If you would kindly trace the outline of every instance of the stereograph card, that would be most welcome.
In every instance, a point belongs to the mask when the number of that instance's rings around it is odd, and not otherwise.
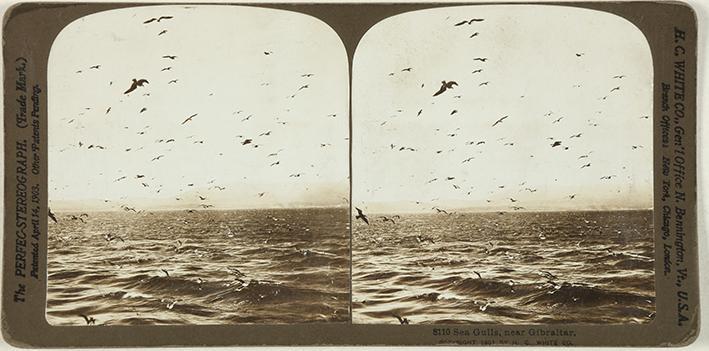
[[[681,346],[692,342],[699,328],[696,190],[696,23],[693,9],[679,2],[433,3],[258,3],[209,4],[105,3],[19,3],[4,17],[5,199],[2,329],[7,342],[21,347],[82,347],[192,345],[274,345]]]

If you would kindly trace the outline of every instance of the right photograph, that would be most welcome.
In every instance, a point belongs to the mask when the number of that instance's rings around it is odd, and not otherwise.
[[[630,21],[605,12],[555,5],[486,5],[449,7],[405,13],[380,21],[365,34],[354,53],[352,76],[352,320],[359,324],[437,324],[460,323],[542,324],[568,323],[595,324],[651,323],[655,315],[655,254],[653,234],[653,69],[650,48],[644,35]]]

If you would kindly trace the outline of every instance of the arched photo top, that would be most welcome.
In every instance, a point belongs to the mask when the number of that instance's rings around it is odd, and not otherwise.
[[[218,193],[227,207],[270,206],[301,201],[318,202],[309,195],[286,189],[289,181],[298,180],[310,194],[331,192],[331,185],[345,190],[333,191],[331,203],[341,203],[340,195],[347,195],[349,82],[347,56],[341,40],[329,26],[317,18],[290,11],[244,6],[207,5],[142,6],[105,11],[83,17],[66,26],[57,37],[51,49],[48,67],[48,83],[50,199],[84,203],[89,199],[144,196],[147,188],[138,183],[131,187],[114,181],[133,169],[155,170],[164,186],[163,191],[150,195],[146,201],[172,201],[184,182],[180,177],[193,180],[186,183],[205,184],[217,174],[228,175],[230,188]],[[86,164],[81,176],[61,170],[76,160]],[[272,195],[252,200],[253,189],[272,186]],[[290,160],[285,162],[268,156],[275,153]],[[289,179],[290,174],[303,174]]]
[[[390,17],[373,26],[361,39],[354,56],[352,95],[353,203],[362,198],[373,211],[402,210],[428,212],[433,205],[488,210],[509,209],[511,198],[517,199],[520,183],[540,192],[527,193],[522,185],[520,195],[526,204],[514,203],[514,207],[538,210],[652,208],[652,107],[653,67],[649,44],[640,30],[622,17],[601,11],[554,5],[470,5],[413,11]],[[455,184],[441,180],[455,177]]]

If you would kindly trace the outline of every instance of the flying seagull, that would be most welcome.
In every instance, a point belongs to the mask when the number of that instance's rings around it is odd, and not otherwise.
[[[95,325],[96,319],[93,317],[88,316],[83,314],[79,314],[79,316],[80,316],[86,321],[87,325]]]
[[[392,316],[396,318],[400,323],[402,325],[407,325],[409,324],[409,320],[407,318],[399,316],[400,315],[393,314]]]
[[[182,125],[183,125],[188,122],[192,120],[192,119],[199,114],[196,113],[192,115],[185,119],[181,124]]]
[[[54,221],[56,223],[58,223],[58,221],[54,213],[53,214],[50,208],[48,208],[48,217]]]
[[[161,57],[164,58],[173,60],[177,58],[177,56],[173,55],[165,55]]]
[[[161,16],[157,18],[151,18],[143,22],[144,24],[148,24],[154,22],[159,22],[163,20],[170,19],[174,18],[172,17],[174,16]]]
[[[464,20],[455,24],[454,26],[460,26],[465,24],[470,25],[475,22],[481,22],[485,20],[481,18],[474,18],[469,20]]]
[[[355,217],[355,219],[360,219],[366,223],[368,226],[369,224],[369,222],[367,217],[362,211],[362,210],[356,207],[355,208],[358,213]]]
[[[150,83],[145,79],[140,79],[138,80],[134,78],[133,80],[132,78],[132,83],[129,89],[124,92],[124,94],[127,94],[135,90],[139,87],[141,87],[145,84],[146,84]]]
[[[492,127],[493,127],[500,123],[507,118],[508,118],[508,115],[506,115],[502,117],[495,122],[493,123]]]
[[[442,84],[439,90],[434,94],[433,95],[434,97],[439,95],[446,91],[448,89],[453,89],[455,85],[456,87],[458,84],[457,82],[453,81],[445,82],[447,81],[442,81]]]

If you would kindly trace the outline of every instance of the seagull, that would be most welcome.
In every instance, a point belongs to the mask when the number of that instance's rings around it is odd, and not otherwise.
[[[502,117],[495,122],[493,123],[492,127],[493,127],[500,123],[505,119],[508,118],[508,115],[506,115]]]
[[[86,321],[87,325],[95,325],[96,319],[93,317],[88,316],[83,314],[79,314],[79,316],[80,316]]]
[[[482,72],[484,70],[480,69],[475,69],[477,70],[472,71],[473,74]]]
[[[479,279],[482,279],[482,277],[480,273],[476,271],[473,271],[473,273],[477,275]]]
[[[472,34],[469,38],[471,38],[475,37],[479,35],[479,32],[476,32]]]
[[[458,83],[454,81],[448,81],[450,82],[442,81],[442,84],[439,90],[434,94],[433,95],[434,97],[439,95],[446,91],[448,89],[453,89],[453,87],[458,85]]]
[[[159,22],[163,20],[170,19],[174,18],[172,17],[174,16],[161,16],[157,18],[151,18],[143,22],[144,24],[148,24],[154,22]]]
[[[444,210],[437,207],[433,207],[433,209],[434,209],[439,213],[444,213],[448,215],[450,215],[450,213]]]
[[[623,75],[617,75],[612,77],[614,79],[621,79],[627,76]]]
[[[168,271],[164,269],[161,269],[161,271],[165,273],[166,277],[168,277],[169,279],[170,276]]]
[[[609,91],[612,92],[617,90],[621,90],[620,89],[619,85],[618,87],[615,87]]]
[[[583,133],[580,133],[572,135],[571,134],[570,138],[580,138],[582,134]]]
[[[617,177],[614,175],[610,175],[608,176],[604,176],[599,179],[605,180],[603,179],[608,179],[608,180],[614,177]]]
[[[392,316],[396,318],[400,323],[402,325],[407,325],[409,324],[409,320],[407,318],[399,316],[400,315],[393,314]]]
[[[137,79],[133,78],[132,81],[132,83],[128,90],[125,91],[124,94],[127,94],[135,90],[139,87],[141,87],[145,84],[146,84],[150,83],[145,79]]]
[[[487,60],[487,58],[481,57],[477,57],[472,60],[477,61],[486,62]]]
[[[474,18],[469,20],[464,20],[455,24],[454,26],[460,26],[465,24],[470,25],[475,22],[481,22],[485,20],[481,18]]]
[[[173,55],[165,55],[161,57],[164,58],[173,60],[177,58],[177,56]]]
[[[381,217],[383,222],[387,222],[388,221],[392,223],[392,224],[396,224],[396,223],[393,219],[386,216],[383,216]]]
[[[369,224],[369,222],[367,217],[362,211],[362,210],[356,207],[355,208],[358,213],[355,217],[355,219],[360,219],[366,223],[368,226]]]
[[[54,221],[56,223],[58,223],[58,221],[54,213],[53,214],[50,208],[48,208],[48,217]]]
[[[253,140],[251,139],[246,139],[240,144],[245,145],[252,143]]]
[[[168,83],[168,84],[177,83],[178,81],[178,79],[172,79],[174,80],[170,80]]]
[[[192,119],[199,114],[196,113],[192,115],[185,119],[181,124],[182,125],[183,125],[188,122],[192,120]]]
[[[586,164],[582,166],[581,165],[581,169],[588,167],[592,166],[591,165],[591,163],[588,163]]]
[[[554,143],[550,145],[553,147],[559,146],[563,143],[560,141],[554,141]]]
[[[88,68],[92,69],[99,69],[100,67],[100,65],[95,65]]]
[[[143,107],[139,112],[139,113],[143,113],[143,112],[147,111],[147,108]]]
[[[584,55],[584,53],[576,53],[576,55],[575,53],[576,57],[580,57]]]
[[[164,30],[160,32],[159,31],[158,36],[159,36],[163,34],[167,33],[167,30]]]
[[[160,160],[159,159],[161,158],[165,156],[166,155],[160,155],[155,157],[150,161]]]

